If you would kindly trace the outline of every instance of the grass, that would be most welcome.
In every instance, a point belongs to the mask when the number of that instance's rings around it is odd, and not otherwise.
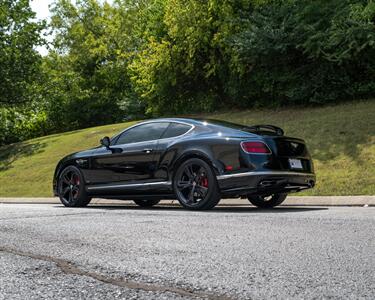
[[[314,161],[317,178],[317,185],[313,190],[303,193],[307,195],[375,195],[375,101],[362,101],[354,103],[347,103],[334,106],[318,108],[299,108],[275,110],[256,110],[224,112],[207,115],[208,117],[246,124],[272,124],[282,127],[288,136],[300,137],[306,140]],[[55,166],[62,157],[70,153],[98,145],[99,139],[106,135],[112,135],[135,122],[110,125],[52,135],[6,146],[0,148],[0,197],[33,196],[39,197],[46,196],[51,196],[51,182]]]

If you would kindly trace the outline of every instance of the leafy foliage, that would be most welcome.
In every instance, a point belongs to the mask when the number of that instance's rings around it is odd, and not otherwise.
[[[45,26],[44,22],[37,22],[32,20],[36,14],[29,8],[29,1],[25,0],[2,0],[0,3],[0,95],[0,105],[5,106],[28,102],[31,98],[30,94],[32,90],[30,87],[39,73],[40,56],[33,46],[42,44],[41,32]]]
[[[158,18],[164,30],[150,34],[130,66],[133,73],[133,82],[140,96],[147,101],[149,111],[155,114],[168,112],[175,113],[219,109],[225,107],[237,107],[287,105],[334,102],[339,100],[373,96],[374,79],[374,42],[375,26],[374,22],[375,6],[373,2],[340,0],[322,1],[228,1],[171,0],[159,2]],[[141,21],[147,24],[147,19]],[[147,8],[150,12],[155,10]]]
[[[140,117],[173,114],[182,114],[231,108],[247,108],[261,106],[315,105],[362,98],[375,98],[375,3],[371,0],[237,0],[115,0],[110,3],[97,0],[56,0],[51,8],[52,19],[48,27],[55,37],[48,56],[41,58],[34,48],[41,43],[40,33],[45,24],[34,20],[27,0],[1,1],[0,20],[0,76],[0,102],[7,103],[7,107],[0,108],[0,143],[8,143],[34,136],[117,122]]]
[[[131,86],[127,70],[131,43],[128,43],[131,28],[129,20],[117,6],[111,6],[107,3],[101,4],[96,1],[78,2],[76,7],[68,1],[58,1],[52,9],[53,15],[51,26],[56,31],[55,51],[45,58],[45,73],[50,83],[45,91],[48,100],[47,107],[52,122],[56,121],[55,127],[59,128],[64,127],[68,129],[80,128],[100,124],[118,122],[132,117],[136,117],[143,112],[143,106],[134,93]]]

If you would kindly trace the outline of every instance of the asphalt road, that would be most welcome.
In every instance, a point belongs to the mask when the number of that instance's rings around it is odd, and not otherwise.
[[[0,299],[72,298],[109,299],[117,298],[136,299],[191,299],[198,298],[221,299],[265,299],[360,298],[375,299],[375,207],[283,207],[270,211],[260,210],[250,207],[218,208],[209,212],[193,212],[171,207],[157,207],[153,209],[139,209],[132,206],[101,206],[79,209],[71,209],[56,205],[34,205],[0,204]]]

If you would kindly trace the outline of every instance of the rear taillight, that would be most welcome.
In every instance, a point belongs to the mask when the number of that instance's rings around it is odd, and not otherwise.
[[[247,142],[241,142],[241,146],[243,150],[247,153],[258,154],[271,154],[271,152],[267,145],[265,143],[256,141],[249,141]]]

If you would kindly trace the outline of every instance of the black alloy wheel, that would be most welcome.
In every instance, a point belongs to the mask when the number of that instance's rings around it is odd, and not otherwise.
[[[182,163],[178,168],[175,174],[173,183],[175,192],[178,200],[182,206],[189,209],[196,210],[212,209],[220,200],[220,195],[218,185],[212,168],[203,160],[196,158],[192,158]]]
[[[78,168],[71,166],[67,166],[61,173],[59,177],[58,184],[58,192],[60,200],[65,206],[70,207],[82,207],[86,206],[91,202],[91,198],[87,196],[85,189],[83,178]]]
[[[249,195],[248,198],[251,204],[260,208],[272,208],[278,205],[279,205],[286,199],[287,195],[286,193],[282,193],[278,194],[274,194],[265,196],[266,195]]]
[[[133,200],[138,206],[143,207],[151,207],[158,204],[161,201],[158,199],[153,199],[149,200],[145,199],[136,199],[138,200]]]

